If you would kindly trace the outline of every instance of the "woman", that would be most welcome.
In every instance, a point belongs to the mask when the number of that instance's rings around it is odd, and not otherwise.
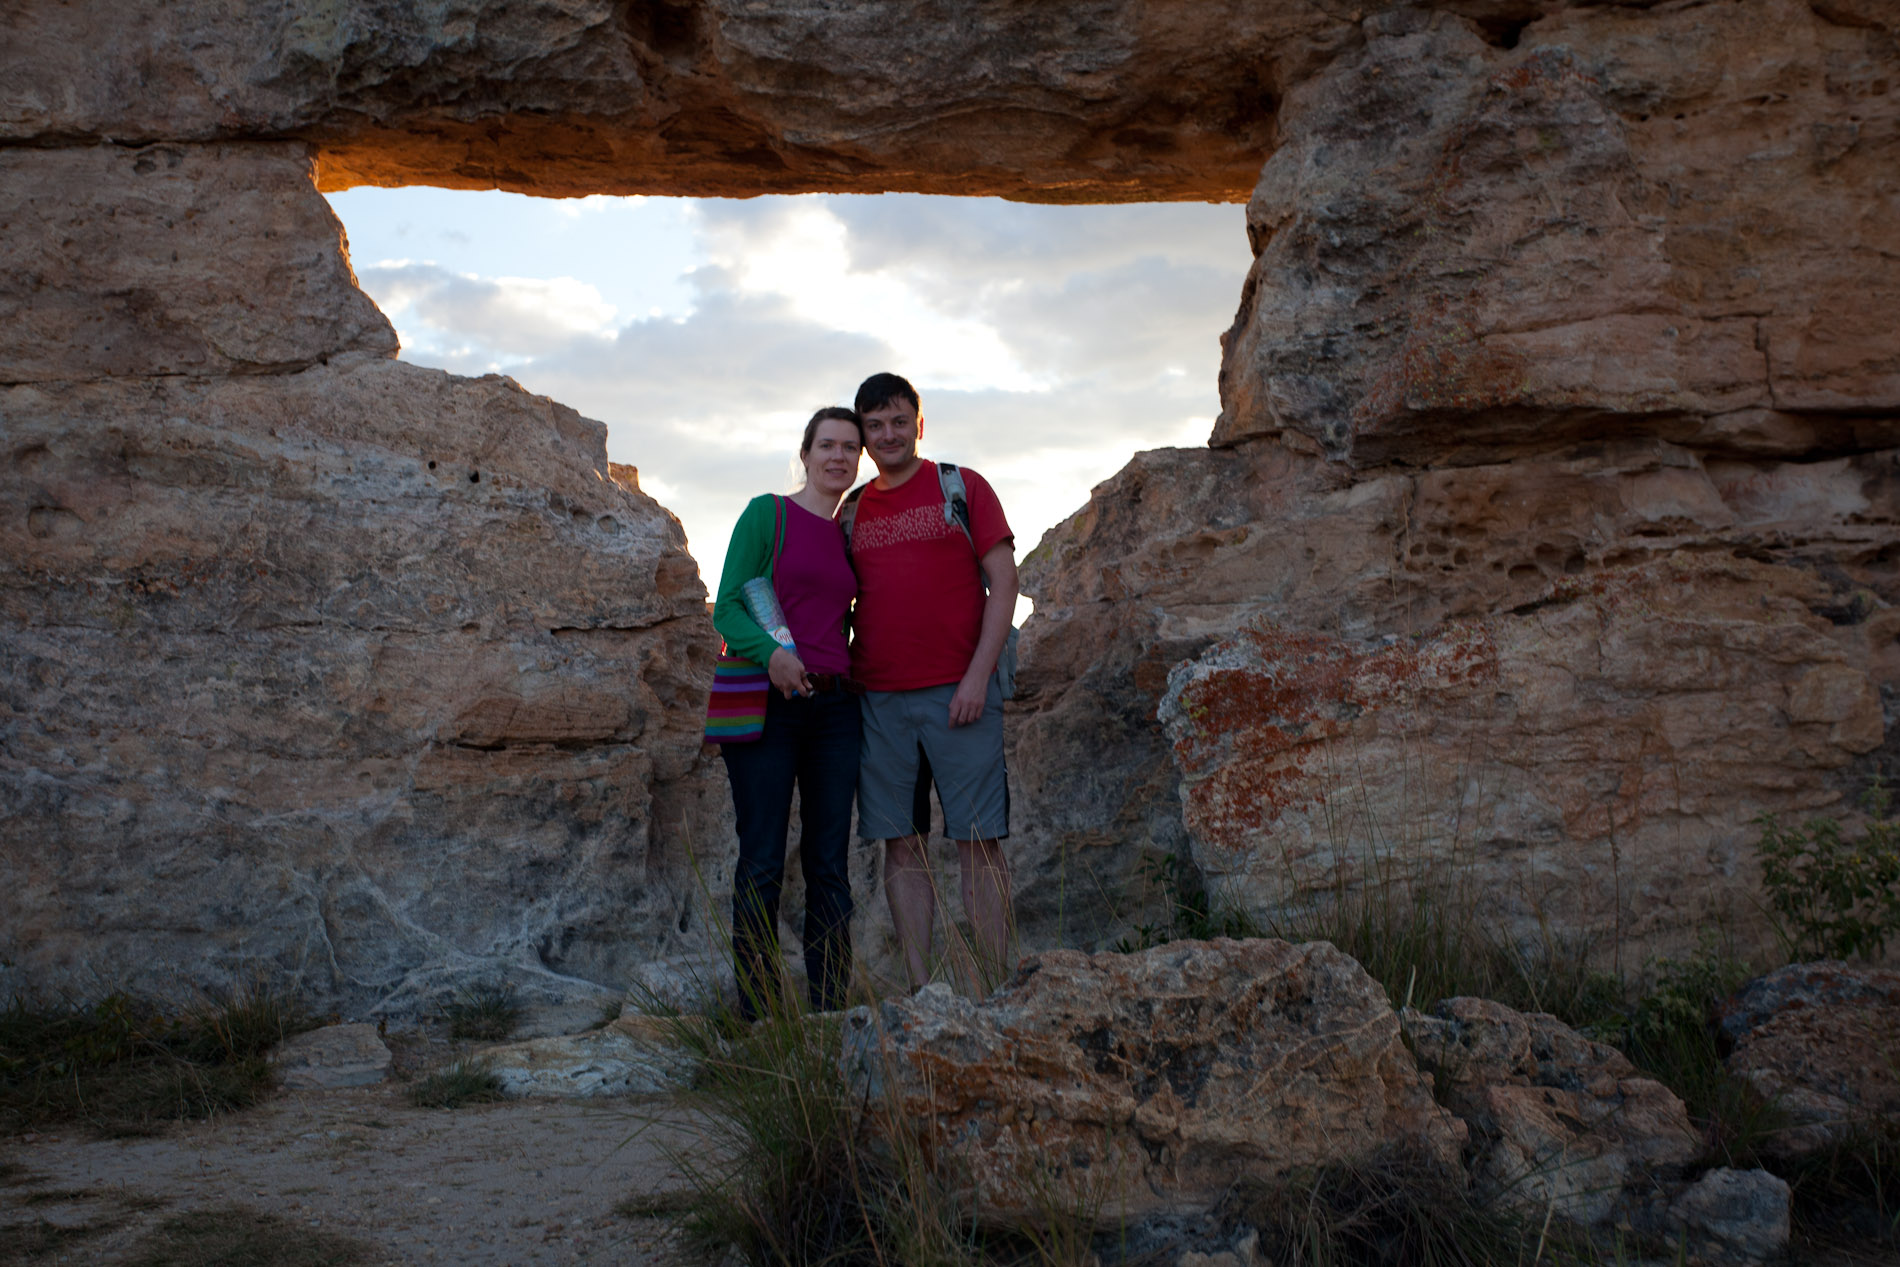
[[[763,495],[749,502],[732,533],[714,611],[714,623],[732,653],[766,666],[770,680],[763,734],[756,742],[722,744],[736,815],[740,847],[734,885],[733,946],[742,1015],[752,1020],[776,998],[779,978],[776,927],[793,787],[800,793],[800,855],[806,890],[804,952],[812,1007],[822,1012],[841,1008],[851,971],[848,859],[850,821],[857,778],[861,729],[858,687],[848,679],[847,619],[857,585],[833,512],[856,477],[863,442],[857,413],[835,406],[818,410],[805,427],[799,455],[807,479],[790,497]],[[742,586],[757,576],[770,579],[797,651],[780,647],[746,608]]]

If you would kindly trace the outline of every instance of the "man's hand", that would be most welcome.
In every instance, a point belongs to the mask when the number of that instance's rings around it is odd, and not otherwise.
[[[788,699],[800,695],[808,696],[814,692],[802,661],[793,652],[780,648],[773,652],[767,665],[770,684]]]
[[[960,682],[949,704],[948,725],[953,728],[973,723],[980,719],[985,708],[989,675],[977,678],[967,674]]]
[[[983,715],[990,678],[1009,632],[1019,588],[1018,574],[1013,555],[1013,539],[1006,538],[992,547],[979,561],[988,591],[985,601],[981,630],[973,657],[951,700],[948,721],[951,728],[974,723]]]

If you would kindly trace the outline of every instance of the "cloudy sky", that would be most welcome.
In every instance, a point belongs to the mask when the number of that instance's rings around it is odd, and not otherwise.
[[[1232,319],[1248,260],[1242,206],[1193,204],[1057,207],[907,195],[770,197],[747,200],[604,198],[546,200],[493,192],[364,189],[329,196],[347,231],[358,277],[397,327],[406,360],[471,375],[499,371],[608,425],[610,458],[639,467],[642,487],[680,517],[710,587],[715,584],[732,522],[751,495],[789,489],[801,424],[821,404],[850,404],[859,380],[876,370],[896,370],[919,386],[927,422],[923,453],[972,466],[994,482],[1017,535],[1019,559],[1138,449],[1204,443],[1217,409],[1218,335]]]

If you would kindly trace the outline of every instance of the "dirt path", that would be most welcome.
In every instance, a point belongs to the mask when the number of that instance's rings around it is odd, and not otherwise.
[[[365,1261],[410,1264],[679,1264],[667,1218],[615,1212],[631,1198],[646,1209],[665,1208],[685,1184],[669,1156],[698,1139],[693,1119],[667,1099],[521,1100],[449,1110],[414,1109],[399,1083],[350,1090],[280,1093],[261,1107],[203,1122],[176,1125],[157,1137],[99,1141],[75,1129],[0,1141],[0,1230],[12,1229],[0,1247],[0,1261],[120,1264],[162,1220],[185,1211],[241,1206],[307,1227],[358,1238],[376,1247]]]

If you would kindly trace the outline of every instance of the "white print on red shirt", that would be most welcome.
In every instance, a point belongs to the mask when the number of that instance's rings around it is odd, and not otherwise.
[[[961,535],[961,529],[946,521],[942,501],[935,501],[891,515],[859,520],[855,523],[852,538],[853,554],[906,542],[936,539],[951,534]]]

